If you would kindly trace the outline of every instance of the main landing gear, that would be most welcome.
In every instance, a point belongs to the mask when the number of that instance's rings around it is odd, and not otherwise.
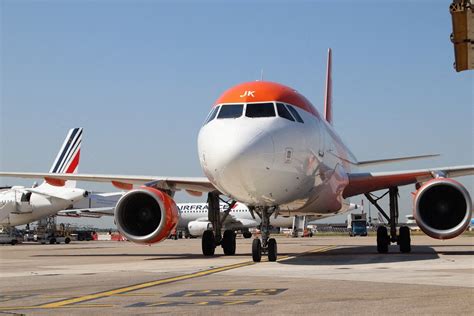
[[[268,255],[268,261],[272,262],[277,260],[277,244],[275,238],[270,238],[270,216],[275,212],[274,208],[265,207],[260,208],[254,209],[261,218],[261,240],[257,238],[253,240],[252,247],[252,257],[254,262],[260,262],[262,255]]]
[[[390,229],[390,234],[388,234],[387,227],[383,226],[379,226],[377,230],[377,251],[380,253],[387,253],[390,243],[398,243],[401,253],[407,253],[411,252],[411,244],[410,231],[407,226],[400,226],[397,236],[397,230],[399,213],[398,206],[398,187],[391,187],[385,194],[380,197],[375,198],[369,193],[365,194],[366,198],[371,202],[386,219],[389,223]],[[389,202],[390,216],[387,215],[377,202],[387,194],[389,194]]]
[[[208,195],[208,219],[212,226],[212,230],[206,230],[202,237],[202,253],[206,256],[214,256],[216,247],[220,245],[223,249],[225,255],[234,255],[236,251],[236,233],[232,230],[225,230],[222,235],[222,226],[230,211],[235,204],[235,201],[229,204],[228,208],[224,211],[222,217],[220,210],[220,200],[218,192],[210,192]],[[276,208],[264,207],[259,208],[251,209],[252,215],[254,211],[261,217],[261,239],[254,239],[252,245],[252,257],[254,262],[260,262],[263,255],[267,255],[269,261],[277,261],[277,245],[276,240],[270,237],[270,217],[276,210]],[[245,238],[251,237],[251,234],[244,234]]]
[[[220,245],[223,249],[225,255],[234,255],[236,251],[236,233],[232,230],[225,230],[222,236],[222,225],[235,203],[236,202],[231,202],[221,218],[220,209],[220,201],[219,194],[215,192],[210,192],[208,195],[208,219],[212,226],[212,230],[206,230],[202,237],[202,253],[206,256],[214,256],[216,247]]]

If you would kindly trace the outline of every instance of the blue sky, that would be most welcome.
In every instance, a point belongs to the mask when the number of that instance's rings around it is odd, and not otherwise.
[[[226,89],[237,83],[259,79],[262,68],[266,80],[277,81],[296,88],[321,109],[323,100],[326,53],[328,46],[333,48],[334,120],[340,135],[360,160],[415,154],[440,153],[440,158],[389,165],[370,170],[392,170],[468,164],[474,161],[473,128],[474,89],[473,72],[456,73],[453,69],[453,48],[449,38],[451,22],[447,1],[276,1],[179,2],[149,1],[19,1],[0,0],[0,19],[0,169],[10,171],[47,171],[67,130],[78,125],[85,128],[80,171],[90,173],[196,176],[202,175],[197,156],[197,133],[213,102]],[[411,206],[410,188],[402,189],[401,212],[408,215]],[[30,180],[0,179],[0,184],[31,184]],[[88,189],[113,190],[113,186],[82,183]],[[474,186],[472,176],[461,179],[472,194]],[[178,193],[178,202],[195,200]]]

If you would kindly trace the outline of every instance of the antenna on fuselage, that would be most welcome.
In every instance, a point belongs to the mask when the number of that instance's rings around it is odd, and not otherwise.
[[[260,81],[263,81],[264,70],[262,67],[260,77]]]

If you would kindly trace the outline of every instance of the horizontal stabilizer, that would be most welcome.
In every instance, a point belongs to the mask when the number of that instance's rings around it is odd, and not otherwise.
[[[383,159],[373,160],[369,160],[357,162],[357,165],[362,167],[365,166],[381,164],[396,162],[403,161],[419,159],[423,159],[428,158],[440,156],[439,154],[430,154],[428,155],[409,156],[403,157],[393,158]]]
[[[59,217],[60,216],[75,217],[80,217],[99,218],[103,216],[114,216],[114,207],[101,207],[99,208],[75,209],[65,210],[58,212]]]
[[[44,192],[40,190],[30,188],[26,188],[25,191],[33,193],[40,195],[42,195],[48,198],[54,198],[64,200],[69,200],[68,197],[63,196],[56,194],[48,192]]]

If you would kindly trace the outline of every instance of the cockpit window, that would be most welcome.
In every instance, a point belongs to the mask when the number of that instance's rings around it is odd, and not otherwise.
[[[301,123],[304,123],[303,119],[301,117],[297,111],[297,110],[292,107],[291,105],[287,105],[288,108],[297,121]]]
[[[284,104],[280,103],[277,103],[277,111],[279,116],[283,118],[287,119],[291,121],[295,121],[291,114],[290,113],[287,109]]]
[[[227,104],[221,106],[221,109],[217,118],[219,119],[232,118],[237,118],[241,116],[242,116],[243,108],[243,104]]]
[[[214,108],[210,113],[205,123],[206,124],[213,120],[215,118],[218,111],[220,107],[218,106]]]
[[[246,116],[254,118],[259,117],[272,117],[276,116],[275,113],[274,104],[272,103],[250,103],[252,104],[247,104],[246,112]]]

